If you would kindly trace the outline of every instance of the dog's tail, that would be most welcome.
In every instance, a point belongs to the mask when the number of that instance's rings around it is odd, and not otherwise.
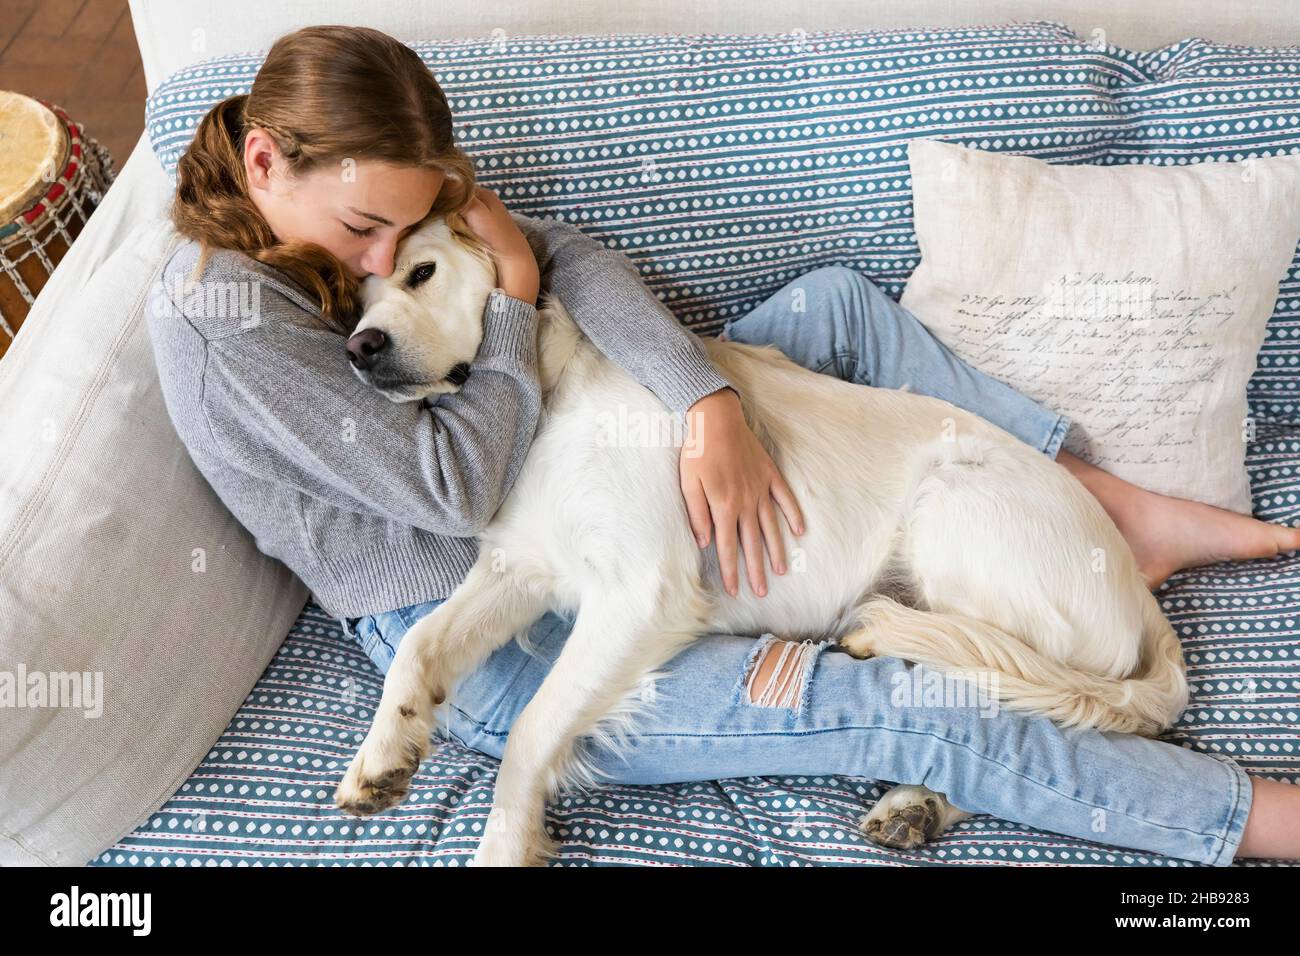
[[[1144,592],[1142,654],[1136,672],[1121,680],[1084,672],[1043,655],[1024,641],[987,623],[963,615],[914,609],[883,595],[872,596],[858,610],[858,627],[840,641],[854,655],[896,657],[945,671],[957,670],[978,678],[991,674],[994,694],[1008,708],[1047,716],[1063,726],[1077,726],[1154,736],[1174,723],[1187,705],[1188,689],[1180,641],[1150,592]]]

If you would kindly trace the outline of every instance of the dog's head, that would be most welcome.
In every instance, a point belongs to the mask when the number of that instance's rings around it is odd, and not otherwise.
[[[394,402],[409,401],[458,390],[468,375],[468,366],[477,352],[483,334],[482,315],[496,280],[495,266],[489,252],[457,216],[427,222],[402,241],[396,253],[394,272],[388,277],[370,276],[361,285],[362,315],[346,346],[356,376]]]

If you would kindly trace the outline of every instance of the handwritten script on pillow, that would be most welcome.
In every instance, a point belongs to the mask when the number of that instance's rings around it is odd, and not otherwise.
[[[1252,430],[1245,391],[1285,272],[1300,241],[1300,155],[1173,167],[1053,165],[1029,157],[987,153],[929,139],[909,144],[915,222],[922,258],[900,301],[964,361],[1072,420],[1063,447],[1085,460],[1145,488],[1249,513],[1252,495],[1243,460]]]
[[[1034,399],[1068,410],[1074,422],[1072,438],[1079,456],[1119,464],[1178,466],[1186,449],[1194,445],[1203,392],[1223,373],[1224,359],[1215,353],[1214,333],[1235,316],[1236,285],[1204,294],[1169,287],[1152,277],[1129,272],[1119,275],[1100,273],[1061,275],[1042,292],[1025,295],[963,293],[945,336],[950,348],[994,377],[1015,382],[1020,390]],[[1100,380],[1111,383],[1100,392],[1091,384]],[[1093,443],[1107,449],[1103,457],[1092,450]]]

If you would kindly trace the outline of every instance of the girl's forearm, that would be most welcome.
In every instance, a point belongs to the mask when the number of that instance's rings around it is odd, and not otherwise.
[[[498,287],[511,297],[536,305],[539,294],[539,282],[538,271],[535,265],[530,269],[525,264],[511,258],[503,258],[497,262]]]
[[[515,220],[528,238],[547,289],[565,306],[572,318],[598,349],[661,399],[669,407],[683,416],[698,399],[731,385],[708,358],[697,338],[689,333],[645,285],[628,259],[568,224],[554,220],[538,220],[516,215]]]

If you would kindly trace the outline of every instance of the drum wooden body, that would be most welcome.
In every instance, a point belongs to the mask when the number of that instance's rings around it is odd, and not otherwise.
[[[57,106],[1,92],[3,98],[6,169],[0,196],[0,358],[4,355],[43,286],[106,192],[115,175],[109,155]]]

